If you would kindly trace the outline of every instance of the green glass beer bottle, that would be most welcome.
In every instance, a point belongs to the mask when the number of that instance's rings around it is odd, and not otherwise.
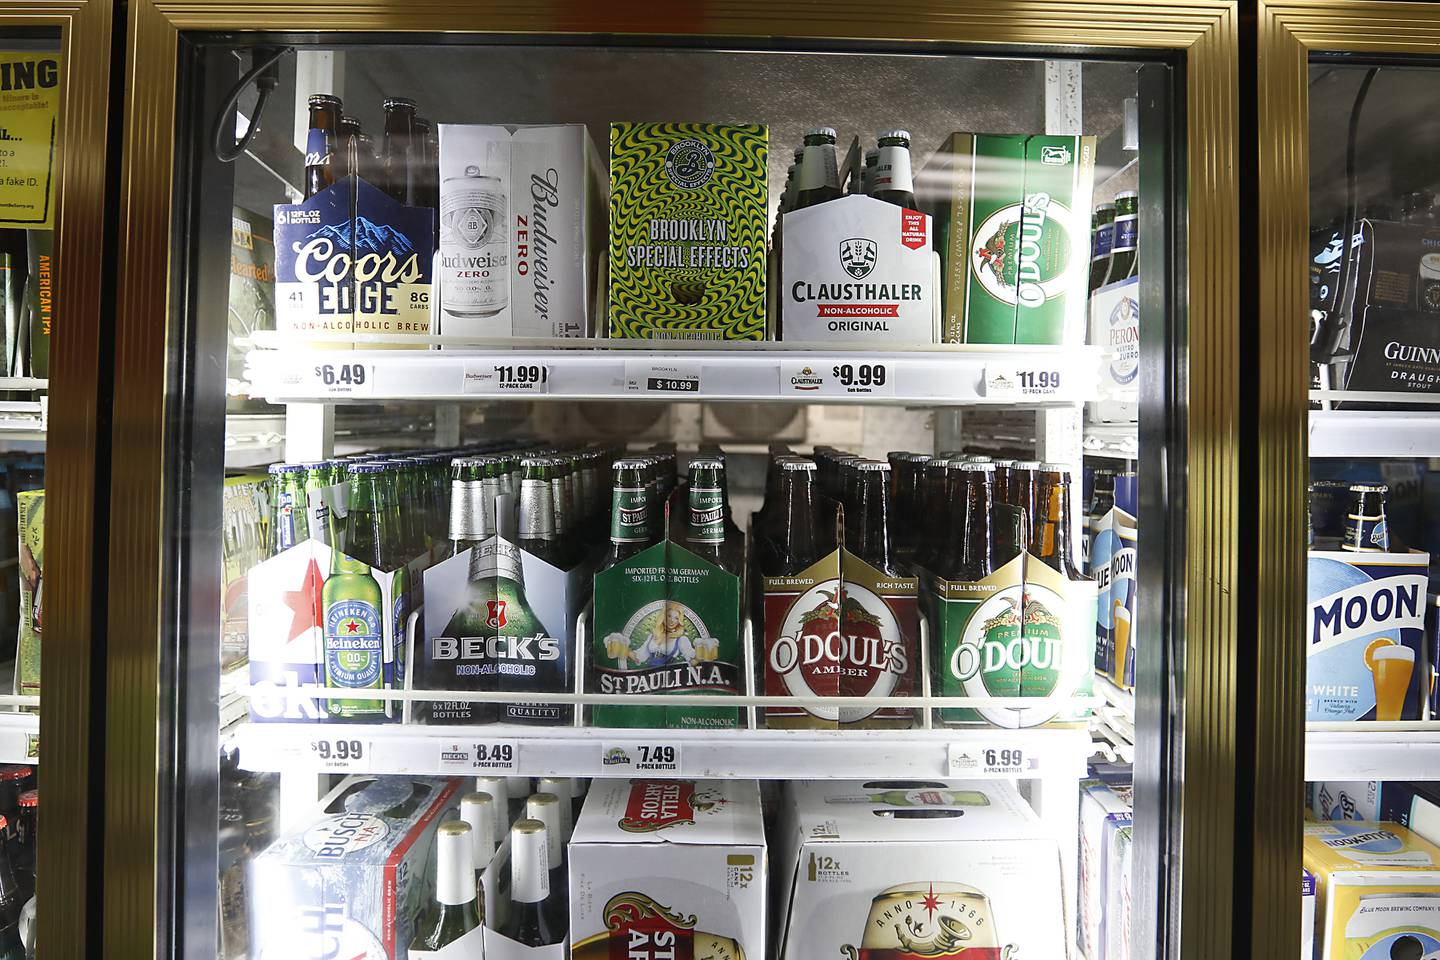
[[[379,584],[372,575],[370,560],[380,521],[377,516],[378,485],[384,468],[378,464],[355,464],[349,468],[351,508],[347,517],[347,540],[349,556],[337,549],[331,551],[331,567],[322,589],[323,628],[323,674],[325,686],[350,689],[385,688],[385,648],[382,615],[383,598]],[[325,707],[330,716],[352,721],[376,719],[386,714],[385,700],[330,700]]]
[[[725,526],[723,464],[718,458],[705,457],[691,460],[689,464],[688,506],[685,545],[691,552],[733,574],[739,575],[738,564],[727,546]]]
[[[610,547],[601,569],[608,569],[618,565],[651,545],[649,491],[645,476],[645,462],[637,457],[615,460],[612,470],[613,476],[610,533]]]
[[[307,501],[304,484],[305,466],[298,464],[273,464],[269,469],[271,494],[270,555],[274,556],[304,541],[309,538]]]
[[[330,465],[328,461],[304,463],[304,489],[307,497],[314,496],[319,505],[314,513],[318,523],[312,535],[329,546],[338,546],[339,542],[335,516],[329,505],[323,498],[323,491],[332,485]]]
[[[562,567],[556,536],[555,506],[557,501],[553,480],[554,461],[550,458],[528,457],[522,460],[523,476],[521,486],[519,509],[518,544],[522,549],[556,567]]]
[[[1138,194],[1134,191],[1123,191],[1116,196],[1113,229],[1113,247],[1105,277],[1104,284],[1111,284],[1136,275],[1138,260]]]

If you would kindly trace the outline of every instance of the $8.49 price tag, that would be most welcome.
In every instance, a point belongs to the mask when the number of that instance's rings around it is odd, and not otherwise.
[[[602,742],[600,746],[601,769],[606,776],[618,776],[633,773],[679,775],[681,770],[682,754],[682,744],[678,742],[654,740],[641,742]]]
[[[368,396],[373,394],[373,368],[367,364],[356,362],[327,363],[313,364],[302,377],[303,381],[315,394],[337,396]]]
[[[948,750],[949,775],[960,777],[981,778],[988,777],[1026,777],[1038,775],[1041,771],[1040,757],[1019,744],[1000,741],[950,743]]]
[[[1060,369],[1040,367],[1026,367],[990,364],[984,369],[983,395],[988,399],[1034,400],[1060,397],[1063,388],[1067,388],[1066,378]]]
[[[462,392],[469,395],[548,394],[550,385],[550,370],[546,365],[534,363],[498,364],[492,362],[473,361],[465,364]]]
[[[439,751],[439,768],[441,772],[490,773],[512,773],[518,768],[519,746],[515,740],[503,740],[465,741],[448,741],[441,744]]]
[[[892,366],[879,362],[827,361],[801,358],[794,360],[782,360],[779,366],[779,387],[781,395],[809,396],[895,396],[896,371]]]
[[[370,756],[369,745],[363,740],[355,738],[322,736],[311,739],[306,748],[300,752],[320,769],[328,771],[351,771],[363,769]]]

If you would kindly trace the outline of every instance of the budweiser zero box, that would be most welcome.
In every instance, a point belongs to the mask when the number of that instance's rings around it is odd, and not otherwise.
[[[1307,625],[1306,719],[1312,721],[1379,720],[1419,719],[1422,691],[1424,624],[1428,555],[1419,551],[1401,553],[1340,551],[1309,551],[1307,569],[1308,618]]]
[[[605,235],[604,172],[598,153],[584,125],[528,126],[439,124],[440,247],[437,267],[440,333],[448,336],[493,337],[583,337],[589,333],[591,316],[599,291],[599,258]]]
[[[321,801],[319,813],[303,828],[272,843],[251,861],[249,878],[250,956],[260,960],[328,960],[345,957],[403,960],[433,897],[434,835],[439,823],[458,816],[459,780],[399,777],[348,777]]]
[[[1026,554],[1017,557],[977,583],[930,580],[940,692],[942,696],[1066,698],[1091,696],[1093,679],[1097,584],[1092,580],[1069,580],[1034,556]],[[940,708],[940,719],[948,724],[983,723],[1012,728],[1029,727],[1054,722],[1079,722],[1089,715],[1089,707],[1042,701],[1031,707],[1012,706]]]
[[[650,339],[762,340],[766,331],[766,262],[769,225],[767,170],[768,135],[766,126],[698,123],[612,123],[610,129],[609,331],[611,337]]]
[[[288,333],[325,335],[370,334],[394,336],[427,335],[431,332],[431,281],[434,252],[434,210],[404,206],[363,180],[346,176],[300,204],[274,206],[276,329]],[[316,345],[343,348],[351,344],[327,340]]]
[[[688,490],[676,489],[665,511],[668,534],[662,541],[595,575],[593,633],[586,686],[589,692],[604,694],[684,694],[737,695],[747,692],[747,674],[740,636],[741,579],[683,547],[671,525],[677,522]],[[734,728],[742,724],[740,707],[596,704],[591,711],[591,725],[606,727]]]
[[[830,957],[1064,957],[1066,942],[1058,847],[1012,785],[1004,782],[798,781],[787,784],[777,851],[776,916],[783,918],[778,956],[790,960]]]
[[[1079,905],[1078,944],[1085,957],[1103,957],[1109,918],[1105,908],[1108,896],[1109,854],[1115,831],[1131,824],[1133,816],[1130,786],[1088,781],[1081,783],[1079,858]]]
[[[1081,343],[1085,327],[1089,256],[1088,239],[1094,165],[1094,138],[1081,136],[1005,136],[954,132],[928,160],[917,179],[918,202],[933,214],[942,267],[942,341],[947,342],[989,343]]]
[[[862,195],[851,196],[790,212],[784,215],[783,320],[786,339],[803,342],[836,340],[917,343],[934,342],[935,301],[930,216]]]
[[[584,562],[566,571],[520,548],[508,536],[496,535],[424,571],[424,643],[416,682],[425,689],[467,691],[570,694],[576,692],[576,623],[590,596],[591,568]],[[439,724],[477,724],[495,722],[548,726],[570,726],[576,721],[573,705],[561,703],[435,701],[428,704],[428,722]],[[514,530],[507,522],[500,529]]]
[[[1396,823],[1370,821],[1306,822],[1303,853],[1304,867],[1314,875],[1318,885],[1317,953],[1320,960],[1383,960],[1402,956],[1429,957],[1440,951],[1440,849]]]
[[[14,692],[19,695],[35,696],[40,694],[40,670],[43,609],[44,528],[45,500],[44,490],[20,491],[16,496],[17,502],[18,549],[20,582],[20,610]]]
[[[1089,402],[1087,406],[1091,420],[1098,422],[1138,422],[1138,391],[1140,314],[1139,277],[1133,277],[1100,288],[1090,299],[1089,314],[1089,342],[1102,348],[1100,399]]]
[[[754,781],[723,781],[598,779],[593,781],[570,843],[570,929],[574,960],[675,960],[679,958],[722,960],[762,960],[766,957],[767,853],[758,786]]]
[[[889,577],[842,548],[824,557],[795,576],[761,577],[764,639],[764,695],[812,699],[838,696],[899,697],[913,696],[920,659],[916,577]],[[908,727],[915,724],[915,710],[903,707],[830,707],[814,703],[765,707],[765,724],[770,727]]]

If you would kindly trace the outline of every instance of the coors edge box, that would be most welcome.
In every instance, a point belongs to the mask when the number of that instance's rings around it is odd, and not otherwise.
[[[677,960],[766,960],[766,846],[758,786],[755,781],[597,780],[593,782],[569,845],[571,930],[574,960]]]
[[[1061,958],[1066,956],[1065,908],[1061,894],[1060,849],[1014,787],[1005,782],[799,781],[788,784],[777,855],[776,916],[785,917],[777,956],[785,960],[851,957]]]

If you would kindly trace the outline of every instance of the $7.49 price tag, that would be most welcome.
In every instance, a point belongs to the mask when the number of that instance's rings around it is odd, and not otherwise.
[[[952,742],[948,748],[948,767],[950,776],[977,778],[996,777],[1035,776],[1041,772],[1040,757],[1019,744],[988,740],[983,742]]]
[[[600,746],[601,767],[609,777],[632,773],[680,775],[682,756],[682,744],[674,741],[648,740],[643,742],[602,742]]]
[[[1062,387],[1067,387],[1066,378],[1059,369],[1051,368],[991,364],[984,367],[983,394],[987,399],[1046,399],[1060,396]]]
[[[373,378],[373,368],[366,364],[357,362],[326,363],[312,364],[309,370],[303,373],[301,379],[315,394],[341,396],[368,396],[374,393]]]

